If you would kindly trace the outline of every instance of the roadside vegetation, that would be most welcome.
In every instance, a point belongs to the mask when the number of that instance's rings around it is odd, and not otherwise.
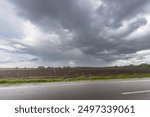
[[[46,77],[44,78],[45,77],[39,78],[33,78],[35,79],[30,78],[26,79],[27,78],[21,78],[19,79],[20,78],[12,79],[0,79],[0,84],[15,84],[30,83],[45,83],[60,82],[64,82],[79,81],[83,81],[87,80],[91,81],[98,80],[106,80],[121,79],[126,79],[139,78],[143,78],[150,77],[150,73],[141,73],[137,74],[123,74],[117,75],[101,76],[85,76],[66,78],[65,77],[51,78]]]
[[[150,65],[148,64],[142,64],[138,65],[121,66],[105,67],[48,67],[40,66],[37,68],[17,68],[19,67],[13,68],[0,68],[0,84],[9,84],[28,83],[41,83],[60,82],[78,81],[85,80],[105,80],[118,79],[122,79],[141,78],[150,77]]]

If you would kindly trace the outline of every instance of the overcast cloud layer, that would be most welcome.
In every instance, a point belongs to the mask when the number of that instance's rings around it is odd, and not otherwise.
[[[150,63],[150,0],[1,0],[0,3],[0,61],[0,67],[17,67],[15,66],[24,67],[33,67],[41,65],[52,66],[100,66],[123,65],[133,64]]]

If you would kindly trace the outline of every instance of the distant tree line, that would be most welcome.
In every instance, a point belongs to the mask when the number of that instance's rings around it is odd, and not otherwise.
[[[101,67],[79,67],[81,66],[73,67],[68,66],[58,67],[52,67],[48,66],[48,67],[43,66],[39,66],[36,68],[41,70],[44,69],[42,70],[46,69],[56,69],[54,68],[67,69],[72,68],[76,69],[83,68],[88,68],[86,69],[91,68],[126,68],[139,67],[150,67],[150,64],[143,63],[139,65],[135,65],[131,64],[126,66],[115,66]],[[27,69],[26,66],[25,68]]]

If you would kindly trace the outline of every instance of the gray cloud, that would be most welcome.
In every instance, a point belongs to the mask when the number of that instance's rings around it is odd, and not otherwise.
[[[98,13],[106,18],[105,21],[107,21],[107,25],[112,27],[115,26],[115,27],[117,26],[121,26],[121,24],[123,20],[127,20],[141,13],[144,13],[145,12],[144,7],[149,1],[150,0],[131,0],[133,1],[125,0],[102,0],[104,3],[105,7],[103,6],[100,7],[98,11]]]
[[[131,34],[135,33],[139,29],[148,24],[148,22],[145,15],[149,14],[146,9],[146,7],[150,0],[102,0],[102,3],[96,10],[89,0],[76,0],[78,1],[70,0],[15,0],[9,1],[15,6],[19,16],[23,17],[25,19],[30,21],[40,29],[45,35],[49,35],[54,34],[58,36],[59,44],[58,44],[54,37],[54,42],[49,41],[52,37],[40,37],[35,40],[41,44],[34,44],[30,45],[22,43],[26,52],[39,57],[44,60],[49,61],[63,61],[65,62],[70,60],[74,61],[78,65],[102,65],[101,62],[106,65],[114,61],[121,59],[126,59],[126,55],[131,55],[131,59],[133,57],[132,54],[142,50],[150,49],[148,35],[144,35],[144,38],[138,36],[131,39],[129,38]],[[124,29],[124,24],[126,26]],[[86,58],[89,57],[89,59]]]

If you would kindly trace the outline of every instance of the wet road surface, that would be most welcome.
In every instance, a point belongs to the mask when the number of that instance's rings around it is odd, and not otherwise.
[[[32,84],[8,86],[0,85],[0,100],[149,100],[150,98],[150,78],[146,78],[142,79],[117,80],[99,81],[83,81],[77,82],[57,83],[37,84]]]

